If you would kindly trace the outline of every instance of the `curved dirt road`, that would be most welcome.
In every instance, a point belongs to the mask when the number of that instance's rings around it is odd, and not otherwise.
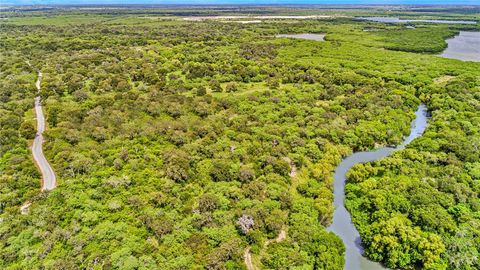
[[[52,168],[46,159],[43,153],[42,146],[44,140],[43,137],[43,133],[45,129],[45,121],[40,100],[40,95],[35,98],[35,110],[37,122],[37,131],[31,150],[32,150],[33,158],[35,161],[41,172],[43,181],[42,190],[53,190],[56,186],[56,177],[54,172]],[[38,74],[38,78],[36,82],[36,87],[39,92],[41,91],[40,85],[42,77],[42,74],[39,70]]]

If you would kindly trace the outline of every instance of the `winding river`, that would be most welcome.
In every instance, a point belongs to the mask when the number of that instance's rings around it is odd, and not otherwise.
[[[394,148],[386,147],[375,150],[363,152],[357,152],[344,159],[336,168],[334,176],[334,202],[335,210],[332,225],[326,229],[341,237],[346,247],[345,265],[344,269],[351,270],[368,270],[385,269],[385,267],[378,263],[370,261],[366,258],[362,256],[363,252],[360,236],[352,222],[351,217],[344,204],[345,196],[346,173],[356,164],[370,162],[384,158],[390,155],[394,151],[402,149],[416,138],[422,135],[427,125],[427,110],[425,105],[420,104],[415,114],[416,118],[412,121],[410,134],[401,144]]]

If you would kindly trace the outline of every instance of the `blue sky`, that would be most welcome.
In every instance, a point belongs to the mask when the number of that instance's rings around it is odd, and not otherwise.
[[[0,5],[18,4],[21,5],[31,5],[35,4],[39,5],[64,4],[440,4],[461,4],[480,5],[480,0],[336,0],[338,1],[332,0],[96,0],[98,1],[92,0],[0,0]]]

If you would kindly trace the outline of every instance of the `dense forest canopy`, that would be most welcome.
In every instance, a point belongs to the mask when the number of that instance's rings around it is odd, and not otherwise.
[[[480,31],[480,25],[416,23],[412,30],[405,25],[359,21],[355,16],[376,15],[430,18],[480,20],[480,11],[474,8],[400,9],[287,9],[266,7],[257,9],[187,8],[125,9],[57,9],[7,10],[0,13],[0,269],[245,269],[244,252],[249,248],[255,265],[262,269],[343,269],[345,248],[340,238],[325,229],[333,220],[333,171],[342,158],[353,152],[398,144],[408,132],[418,104],[425,103],[432,115],[426,134],[389,158],[372,163],[359,165],[349,172],[346,204],[361,235],[367,257],[392,268],[407,269],[479,269],[480,263],[480,64],[436,57],[446,46],[445,40],[463,30]],[[38,69],[43,73],[41,97],[47,121],[45,154],[57,173],[59,186],[50,192],[40,192],[40,175],[33,162],[28,147],[36,132],[33,102]],[[249,14],[284,15],[289,13],[296,15],[326,14],[322,19],[265,19],[260,23],[240,23],[234,20],[186,20],[181,16]],[[282,33],[325,33],[325,42],[273,37]],[[22,215],[18,208],[27,201],[32,202],[28,214]]]

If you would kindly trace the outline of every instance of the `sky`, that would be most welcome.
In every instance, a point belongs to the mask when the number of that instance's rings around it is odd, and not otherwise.
[[[432,4],[443,5],[447,4],[468,5],[480,5],[480,0],[0,0],[0,5],[48,5],[61,4],[65,5],[72,4],[383,4],[387,5],[394,4]]]

